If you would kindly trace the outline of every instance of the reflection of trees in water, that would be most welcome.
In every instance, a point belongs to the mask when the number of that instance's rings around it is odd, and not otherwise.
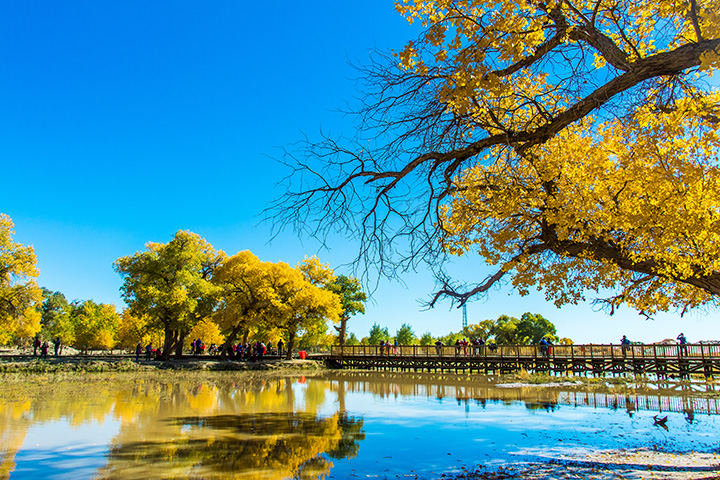
[[[604,385],[557,385],[550,387],[539,385],[517,385],[510,388],[497,386],[499,377],[463,374],[400,373],[386,372],[338,371],[326,375],[335,390],[342,384],[343,391],[356,392],[368,392],[382,397],[411,396],[442,399],[453,398],[461,405],[467,406],[473,402],[484,408],[487,402],[500,402],[509,405],[516,402],[525,403],[528,409],[554,410],[558,405],[585,406],[597,408],[624,409],[630,415],[639,410],[664,412],[669,411],[684,413],[687,421],[691,424],[696,413],[720,415],[720,399],[717,395],[715,386],[712,382],[703,383],[673,382],[665,380],[657,382],[651,386],[634,386],[630,389],[621,387],[613,389]]]
[[[289,478],[293,477],[308,478],[323,477],[333,465],[323,454],[331,458],[349,458],[355,455],[359,447],[358,442],[364,439],[362,420],[337,414],[330,417],[321,417],[308,413],[270,413],[180,417],[167,419],[165,423],[176,428],[176,435],[171,438],[118,443],[110,450],[108,466],[96,475],[101,478]]]
[[[348,417],[343,410],[330,417],[317,416],[320,407],[326,404],[327,381],[308,378],[300,389],[296,378],[256,378],[233,374],[176,374],[169,372],[159,376],[140,376],[133,378],[88,378],[86,382],[20,382],[7,388],[0,400],[0,478],[7,478],[15,466],[14,458],[24,439],[28,427],[39,422],[67,421],[72,425],[103,421],[111,417],[120,422],[120,431],[113,441],[108,466],[98,473],[105,478],[193,478],[277,478],[285,476],[317,477],[326,474],[331,466],[330,460],[355,456],[363,438],[363,419]]]
[[[326,458],[345,458],[354,454],[359,447],[357,443],[364,438],[361,419],[348,418],[339,414],[325,418],[315,415],[320,406],[326,402],[326,381],[307,381],[302,389],[295,390],[296,379],[282,378],[255,382],[223,381],[212,384],[201,382],[192,386],[182,382],[152,385],[162,391],[143,389],[134,391],[133,400],[142,412],[130,422],[123,424],[121,431],[114,440],[107,468],[99,473],[102,478],[125,478],[133,471],[131,478],[149,477],[248,478],[319,477],[325,475],[332,465]]]

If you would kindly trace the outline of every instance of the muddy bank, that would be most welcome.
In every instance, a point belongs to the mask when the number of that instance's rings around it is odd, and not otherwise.
[[[500,480],[519,479],[539,480],[544,479],[573,479],[596,480],[621,479],[654,479],[677,480],[702,479],[720,479],[720,455],[716,453],[677,453],[648,450],[628,450],[603,451],[584,455],[564,455],[559,458],[549,458],[542,461],[522,463],[492,467],[481,467],[455,474],[445,474],[441,478],[454,479]]]
[[[38,374],[71,373],[138,372],[150,372],[167,370],[190,371],[283,371],[291,372],[298,371],[318,371],[324,368],[324,363],[311,360],[284,360],[276,359],[256,361],[224,361],[216,359],[201,359],[193,358],[173,359],[168,361],[142,360],[137,362],[133,360],[96,357],[76,356],[64,356],[22,360],[16,358],[0,356],[0,374]]]

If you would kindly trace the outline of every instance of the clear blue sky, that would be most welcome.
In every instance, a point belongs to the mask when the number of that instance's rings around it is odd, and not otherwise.
[[[373,0],[362,3],[321,1],[308,3],[281,1],[265,4],[233,1],[195,2],[186,1],[120,2],[27,0],[0,3],[0,212],[10,215],[16,225],[16,241],[36,247],[41,285],[62,292],[70,299],[89,299],[124,306],[119,294],[121,279],[112,269],[113,260],[143,249],[147,241],[168,242],[179,229],[192,230],[229,254],[249,248],[263,260],[296,263],[312,253],[336,267],[354,259],[352,244],[340,240],[324,252],[315,242],[286,234],[269,244],[269,226],[258,224],[258,215],[281,191],[275,185],[285,171],[271,158],[280,156],[282,147],[323,131],[339,134],[348,127],[337,111],[357,95],[349,60],[365,61],[371,49],[398,49],[417,33],[395,11],[391,0]],[[522,298],[506,289],[492,292],[486,300],[468,305],[469,323],[506,314],[519,317],[525,311],[540,313],[557,325],[559,334],[581,342],[617,342],[624,333],[634,340],[655,341],[685,333],[689,340],[720,339],[720,327],[716,310],[701,314],[668,315],[649,322],[626,308],[612,318],[585,305],[557,309],[540,294]],[[429,312],[421,311],[417,300],[426,297],[434,285],[429,274],[423,271],[403,277],[405,284],[382,282],[365,314],[352,320],[349,328],[362,338],[375,322],[394,332],[406,321],[419,335],[428,330],[436,335],[461,329],[461,312],[444,304]],[[479,262],[462,270],[480,280],[490,271]]]

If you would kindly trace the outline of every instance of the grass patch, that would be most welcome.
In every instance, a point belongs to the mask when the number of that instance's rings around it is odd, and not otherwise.
[[[83,373],[127,372],[137,372],[150,371],[156,368],[144,365],[129,361],[112,362],[97,360],[92,360],[73,362],[53,363],[40,360],[34,360],[34,361],[22,363],[0,363],[0,374],[54,374]]]

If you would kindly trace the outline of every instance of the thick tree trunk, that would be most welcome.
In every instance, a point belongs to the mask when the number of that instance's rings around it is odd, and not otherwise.
[[[174,344],[175,339],[176,331],[172,330],[167,326],[165,329],[165,335],[161,358],[164,360],[168,360],[170,356],[170,353]]]
[[[237,326],[233,328],[233,329],[227,338],[223,346],[220,359],[226,359],[228,355],[229,350],[234,342],[241,327]]]
[[[349,317],[345,316],[342,316],[340,320],[340,326],[335,327],[338,332],[338,336],[339,346],[343,346],[345,342],[346,328]]]
[[[286,356],[286,360],[291,360],[292,358],[292,353],[294,348],[294,344],[296,335],[294,331],[290,331],[289,333],[288,331],[288,340]]]
[[[183,331],[179,332],[179,336],[177,342],[175,346],[175,358],[180,359],[182,359],[184,342],[189,332]]]

